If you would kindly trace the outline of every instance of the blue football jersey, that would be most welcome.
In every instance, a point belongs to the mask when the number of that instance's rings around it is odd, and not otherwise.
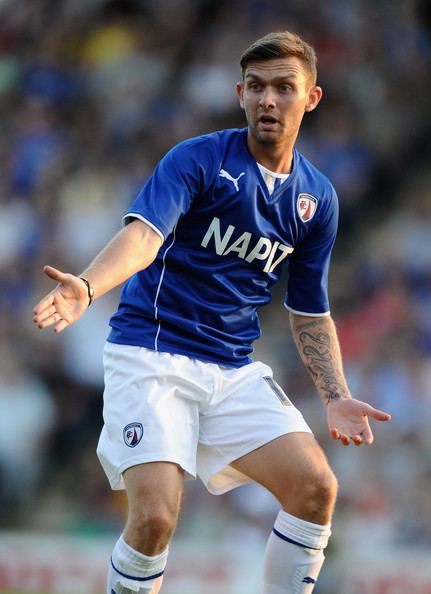
[[[328,315],[329,311],[327,288],[329,259],[336,234],[338,207],[336,193],[327,178],[295,150],[291,175],[270,194],[257,163],[247,148],[247,129],[230,129],[190,139],[172,148],[159,163],[124,217],[126,223],[138,218],[150,225],[165,240],[155,260],[147,269],[132,276],[123,288],[118,311],[111,317],[109,341],[186,355],[198,359],[239,367],[251,361],[252,344],[260,335],[258,308],[271,300],[271,287],[280,278],[284,265],[288,268],[285,306],[294,312],[314,316]]]

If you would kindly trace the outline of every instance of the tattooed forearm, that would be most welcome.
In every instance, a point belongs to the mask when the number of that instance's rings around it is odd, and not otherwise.
[[[292,316],[292,328],[294,339],[303,362],[310,373],[322,399],[327,403],[344,397],[350,397],[343,373],[338,341],[333,323],[331,318],[319,318],[313,321],[301,322],[304,318]]]

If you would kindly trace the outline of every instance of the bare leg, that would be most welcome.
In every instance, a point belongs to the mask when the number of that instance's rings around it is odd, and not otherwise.
[[[266,548],[264,564],[264,573],[263,594],[311,594],[324,561],[324,551],[330,535],[330,523],[336,497],[337,485],[335,478],[322,451],[312,435],[307,433],[293,433],[285,435],[246,455],[232,464],[232,466],[264,486],[278,499],[282,507],[277,517]]]
[[[125,471],[123,476],[127,494],[129,510],[127,523],[124,532],[124,539],[130,546],[147,555],[156,555],[165,549],[170,540],[175,529],[179,513],[183,491],[183,471],[177,464],[162,462],[154,462],[135,466]]]
[[[277,498],[284,510],[301,519],[323,525],[331,521],[337,490],[337,482],[328,464],[326,457],[313,436],[307,433],[291,433],[282,436],[253,451],[232,463],[233,467],[265,487]]]
[[[117,543],[113,553],[112,564],[108,578],[108,593],[122,594],[137,591],[149,594],[158,594],[162,583],[164,567],[167,555],[167,547],[175,529],[179,513],[183,489],[183,471],[175,463],[157,462],[137,465],[125,471],[123,475],[128,499],[128,520],[123,534]],[[123,586],[117,584],[121,581]]]

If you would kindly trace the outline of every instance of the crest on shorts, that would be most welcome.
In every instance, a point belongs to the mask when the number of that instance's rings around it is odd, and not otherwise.
[[[123,434],[125,444],[129,447],[133,448],[138,445],[142,438],[144,430],[142,424],[138,422],[132,422],[124,427]]]
[[[297,200],[297,210],[300,217],[303,222],[307,222],[311,220],[316,212],[317,206],[317,199],[313,196],[309,194],[305,193],[299,193]]]

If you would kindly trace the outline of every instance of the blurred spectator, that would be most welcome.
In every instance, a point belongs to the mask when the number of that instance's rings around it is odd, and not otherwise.
[[[10,184],[12,193],[30,199],[40,184],[48,178],[57,167],[63,156],[66,148],[66,135],[65,130],[58,126],[57,115],[53,109],[39,100],[32,97],[15,113],[15,130],[13,131],[10,160]]]
[[[0,344],[0,501],[2,508],[11,509],[18,505],[28,505],[33,498],[42,478],[49,450],[49,437],[55,425],[56,417],[56,409],[52,394],[42,380],[25,367],[11,348],[9,342],[2,337]],[[3,331],[6,325],[2,324]]]

